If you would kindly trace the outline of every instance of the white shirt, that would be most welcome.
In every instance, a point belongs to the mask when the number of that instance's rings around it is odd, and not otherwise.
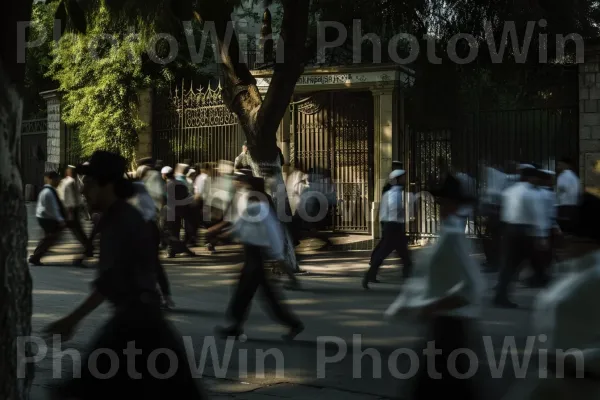
[[[486,190],[482,200],[486,203],[491,204],[500,204],[502,195],[502,191],[507,187],[508,176],[502,172],[496,169],[490,167],[486,167]]]
[[[579,179],[572,170],[565,170],[558,176],[557,181],[557,197],[559,206],[574,206],[579,204],[579,201],[581,190]]]
[[[540,195],[543,201],[542,205],[544,208],[545,213],[544,214],[543,225],[542,229],[546,230],[548,236],[551,229],[558,226],[556,221],[557,215],[557,202],[556,193],[552,190],[545,188],[540,188]]]
[[[545,207],[539,205],[543,204],[541,190],[526,182],[518,182],[507,189],[502,193],[501,221],[508,224],[521,225],[526,225],[531,228],[529,234],[534,237],[546,237],[547,233],[544,229],[544,219],[546,218]]]
[[[78,207],[80,203],[80,192],[77,181],[73,177],[67,176],[61,180],[57,190],[59,196],[63,203],[64,207],[68,209]]]
[[[261,201],[257,202],[247,203],[247,207],[241,212],[239,217],[235,220],[232,231],[241,243],[264,248],[269,256],[274,260],[280,261],[285,259],[284,254],[284,238],[281,223],[276,218],[269,204]]]
[[[135,182],[133,183],[135,190],[136,195],[129,199],[129,203],[138,209],[146,222],[152,221],[156,219],[157,214],[157,210],[154,201],[147,190],[145,185],[141,182]]]
[[[203,195],[204,193],[205,184],[208,178],[208,174],[202,173],[195,179],[194,184],[194,194],[197,195]]]
[[[402,186],[396,185],[390,188],[382,197],[380,206],[379,215],[380,222],[387,222],[404,223],[405,216],[403,200],[403,190]]]
[[[461,217],[455,216],[449,216],[442,224],[440,238],[423,259],[423,263],[417,266],[415,277],[408,280],[399,297],[385,313],[389,317],[401,314],[401,311],[415,310],[438,301],[446,297],[458,295],[463,298],[468,304],[460,308],[444,312],[447,314],[458,315],[475,318],[480,316],[486,287],[479,266],[470,255],[470,245],[465,236]]]
[[[44,186],[39,194],[36,209],[36,218],[44,219],[48,219],[60,222],[64,222],[64,218],[61,214],[60,206],[56,197],[52,192],[53,188],[49,185],[44,185]]]

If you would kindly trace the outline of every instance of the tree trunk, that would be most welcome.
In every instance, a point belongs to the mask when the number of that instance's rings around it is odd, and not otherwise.
[[[19,366],[17,347],[17,338],[31,336],[32,300],[31,298],[32,284],[26,259],[28,238],[27,229],[27,216],[24,202],[22,181],[18,168],[20,134],[22,113],[22,99],[16,87],[9,81],[5,70],[0,66],[0,141],[0,348],[0,399],[13,400],[27,399],[32,376],[32,364],[25,377],[18,376]]]
[[[290,210],[289,201],[285,188],[276,140],[276,135],[281,121],[288,108],[297,81],[304,70],[305,48],[308,26],[309,0],[288,0],[282,2],[284,9],[279,42],[277,48],[278,53],[283,52],[283,63],[275,63],[273,76],[268,90],[263,101],[255,80],[245,63],[241,62],[239,45],[235,31],[229,41],[228,31],[233,29],[231,18],[232,8],[221,5],[224,3],[201,2],[199,12],[203,20],[214,22],[216,31],[223,79],[224,99],[230,110],[237,115],[246,137],[251,157],[254,161],[253,169],[255,174],[264,178],[278,210]],[[292,238],[286,228],[286,242],[285,246],[288,265],[298,270]],[[285,224],[285,213],[278,212],[280,219]]]
[[[29,390],[33,376],[33,365],[29,364],[26,370],[19,370],[21,356],[30,356],[31,348],[27,346],[24,353],[19,354],[17,345],[20,337],[27,337],[31,335],[32,300],[31,296],[32,284],[27,262],[27,216],[24,202],[22,179],[18,168],[20,155],[20,137],[22,114],[22,99],[25,65],[17,59],[19,45],[22,52],[24,44],[18,41],[17,21],[28,21],[31,15],[32,0],[22,0],[4,9],[3,23],[0,29],[4,41],[0,49],[0,400],[25,400],[29,398]]]

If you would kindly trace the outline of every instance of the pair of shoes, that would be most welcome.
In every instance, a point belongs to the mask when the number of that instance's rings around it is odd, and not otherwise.
[[[282,335],[282,339],[285,341],[291,341],[295,339],[305,328],[303,324],[302,323],[298,323],[298,324],[290,328],[289,332],[286,334]]]
[[[45,265],[38,259],[35,259],[32,257],[31,256],[28,260],[28,263],[34,266],[41,266]]]
[[[362,280],[362,285],[363,289],[368,290],[369,290],[369,284],[371,281],[369,277],[365,275]]]

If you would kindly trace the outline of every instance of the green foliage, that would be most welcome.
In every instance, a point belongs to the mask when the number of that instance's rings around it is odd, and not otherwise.
[[[27,50],[26,61],[24,105],[24,118],[40,118],[46,115],[46,104],[39,94],[39,92],[52,89],[55,85],[52,81],[46,74],[51,63],[52,33],[56,4],[44,4],[38,3],[33,5],[32,12],[32,24],[28,39],[31,42],[44,38],[42,46],[31,47]]]
[[[68,33],[57,43],[52,53],[54,58],[49,70],[49,75],[59,83],[59,89],[64,95],[62,102],[64,123],[78,127],[82,156],[88,156],[99,148],[119,152],[126,158],[133,159],[137,142],[137,131],[143,127],[137,115],[137,93],[139,89],[150,85],[149,77],[143,73],[141,59],[144,48],[143,43],[132,34],[125,34],[119,30],[115,31],[111,16],[106,8],[102,5],[93,13],[88,15],[88,26],[87,33],[83,35]],[[116,45],[100,38],[108,33],[113,33],[117,41]]]
[[[201,81],[203,77],[201,71],[204,63],[194,64],[190,59],[183,31],[175,29],[169,14],[160,16],[161,9],[145,12],[134,18],[129,15],[125,6],[118,12],[105,6],[104,2],[97,0],[85,6],[85,34],[69,31],[54,45],[50,53],[51,61],[48,66],[47,76],[57,82],[62,96],[62,116],[65,123],[78,129],[78,146],[82,152],[76,156],[87,157],[100,148],[118,152],[133,161],[138,138],[137,133],[144,126],[137,113],[139,89],[149,88],[162,89],[179,83],[180,79]],[[180,47],[176,59],[166,65],[154,62],[149,55],[152,44],[157,57],[164,59],[169,55],[170,48],[166,40],[156,40],[155,35],[160,32],[173,34]],[[198,33],[195,25],[193,34],[197,37]]]

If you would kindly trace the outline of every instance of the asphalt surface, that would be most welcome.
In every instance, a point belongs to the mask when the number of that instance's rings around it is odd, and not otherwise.
[[[360,279],[368,263],[369,252],[318,253],[306,256],[300,267],[309,273],[300,277],[302,290],[285,292],[287,302],[304,322],[306,328],[293,343],[282,342],[281,335],[286,332],[264,312],[257,298],[253,306],[245,330],[247,336],[243,342],[228,342],[212,337],[214,326],[225,324],[224,315],[243,258],[237,246],[224,246],[213,256],[199,247],[197,258],[178,257],[164,262],[171,283],[175,307],[168,315],[183,336],[189,337],[191,352],[203,375],[202,381],[213,397],[255,400],[280,398],[303,399],[373,399],[398,398],[406,381],[398,374],[410,372],[411,364],[408,355],[399,355],[397,349],[417,349],[423,338],[423,327],[410,320],[386,321],[382,314],[399,293],[401,272],[390,258],[379,275],[382,282],[366,293],[360,286]],[[487,399],[500,399],[514,382],[516,373],[511,362],[513,355],[521,360],[529,354],[526,346],[530,328],[530,308],[537,291],[520,287],[513,298],[523,307],[516,310],[504,310],[486,306],[480,326],[481,336],[488,336],[479,364]],[[83,268],[70,265],[80,247],[70,234],[65,234],[61,242],[44,261],[46,266],[32,267],[34,307],[33,324],[34,336],[40,336],[44,326],[65,315],[85,298],[94,275],[94,260]],[[71,357],[63,357],[48,343],[47,354],[36,363],[36,374],[31,399],[46,400],[45,388],[62,372],[70,370]],[[72,340],[62,345],[63,350],[70,348],[82,350],[110,313],[109,307],[103,305],[85,320]],[[41,231],[31,214],[29,220],[29,248],[31,254]],[[503,356],[507,358],[505,369],[492,378],[488,369]],[[501,350],[512,337],[516,345],[513,353]],[[495,276],[487,275],[490,288],[495,284]],[[532,357],[529,370],[535,369],[536,358]],[[417,263],[420,255],[417,251],[415,257]]]

